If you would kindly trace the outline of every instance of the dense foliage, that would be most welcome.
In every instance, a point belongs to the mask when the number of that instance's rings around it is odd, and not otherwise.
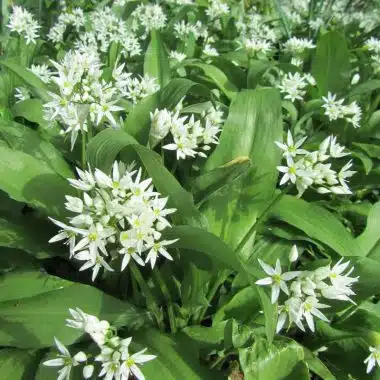
[[[113,0],[23,0],[2,4],[2,26],[0,68],[0,288],[0,367],[2,379],[29,380],[100,378],[107,380],[199,380],[224,379],[235,380],[380,379],[380,199],[380,77],[380,2],[343,0],[165,0],[157,2]]]

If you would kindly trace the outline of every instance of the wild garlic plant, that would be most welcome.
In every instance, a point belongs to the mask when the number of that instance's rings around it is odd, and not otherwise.
[[[276,332],[279,333],[288,322],[288,329],[294,324],[303,331],[305,331],[304,323],[306,323],[311,331],[315,332],[315,326],[314,317],[318,318],[326,322],[329,322],[328,318],[324,315],[320,309],[325,309],[331,306],[320,302],[321,298],[328,300],[335,300],[346,301],[356,304],[350,297],[355,295],[352,286],[359,281],[359,277],[350,277],[349,275],[354,271],[354,267],[346,271],[350,265],[349,261],[343,263],[343,258],[331,267],[331,265],[320,267],[312,271],[308,270],[302,270],[286,272],[282,272],[281,264],[278,258],[274,268],[259,259],[260,266],[269,277],[256,281],[256,285],[271,286],[271,303],[278,303],[281,291],[288,297],[277,309],[279,315],[277,323]],[[298,257],[297,247],[293,245],[291,255]]]
[[[49,367],[61,367],[58,371],[58,380],[70,378],[70,374],[73,368],[79,366],[83,366],[82,373],[83,379],[89,379],[96,376],[111,380],[128,380],[132,376],[138,380],[146,380],[140,367],[157,357],[155,355],[145,354],[147,348],[132,354],[130,346],[133,337],[123,338],[119,337],[116,329],[107,320],[99,320],[96,316],[85,313],[79,308],[74,309],[69,309],[72,319],[66,319],[66,326],[72,328],[79,330],[84,333],[88,334],[97,347],[100,352],[95,356],[92,354],[81,351],[72,356],[66,346],[59,340],[55,336],[54,340],[59,353],[56,358],[45,361],[43,364]],[[95,373],[99,364],[101,367],[99,373]]]
[[[286,161],[286,166],[278,166],[277,170],[283,174],[280,182],[280,186],[285,184],[290,181],[290,183],[295,184],[298,191],[298,197],[301,197],[306,190],[311,187],[321,194],[333,193],[334,194],[352,194],[347,182],[347,179],[354,175],[355,171],[349,170],[352,166],[352,160],[349,161],[337,171],[332,168],[332,163],[326,160],[333,159],[338,159],[351,154],[344,151],[345,147],[336,142],[336,137],[330,136],[323,140],[319,146],[318,150],[310,151],[301,148],[307,137],[304,137],[295,142],[290,130],[288,131],[286,143],[276,142],[276,144],[283,152],[283,156]]]
[[[177,240],[162,240],[162,231],[171,226],[166,217],[176,211],[165,207],[169,198],[163,198],[154,190],[151,178],[143,179],[141,168],[133,170],[133,165],[127,167],[121,162],[115,161],[112,167],[112,174],[108,175],[98,169],[94,171],[84,171],[77,168],[79,179],[69,179],[71,186],[83,193],[81,197],[66,196],[66,209],[76,214],[65,224],[54,219],[50,219],[62,230],[50,240],[51,243],[63,240],[69,245],[70,258],[83,263],[79,270],[92,269],[92,282],[96,278],[101,268],[107,271],[114,271],[109,262],[120,258],[122,272],[132,260],[142,267],[148,262],[153,270],[160,255],[170,260],[174,260],[165,248]]]

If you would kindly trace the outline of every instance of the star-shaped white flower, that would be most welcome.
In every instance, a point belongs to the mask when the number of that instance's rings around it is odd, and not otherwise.
[[[269,285],[272,287],[271,300],[272,304],[276,303],[279,297],[280,291],[281,290],[289,296],[289,290],[286,284],[286,281],[290,281],[299,275],[301,273],[298,271],[294,271],[282,273],[281,265],[279,259],[277,259],[275,267],[273,268],[265,263],[260,259],[258,260],[263,270],[270,276],[263,279],[256,281],[255,284],[260,285]]]

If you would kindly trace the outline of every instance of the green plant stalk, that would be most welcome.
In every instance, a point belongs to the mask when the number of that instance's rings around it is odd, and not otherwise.
[[[145,296],[148,309],[151,310],[157,322],[159,328],[163,331],[165,330],[165,326],[164,326],[162,313],[153,295],[141,273],[136,264],[131,260],[129,264],[130,269],[132,274],[138,285],[142,291]]]
[[[86,142],[86,136],[85,132],[82,132],[82,169],[85,170],[86,168],[86,161],[87,163],[86,156],[86,147],[87,149]]]
[[[161,292],[165,299],[167,307],[169,321],[170,327],[172,333],[176,333],[177,331],[177,327],[175,315],[173,305],[170,294],[169,290],[161,273],[158,268],[157,268],[152,271],[154,279],[155,279],[158,284],[160,288]]]

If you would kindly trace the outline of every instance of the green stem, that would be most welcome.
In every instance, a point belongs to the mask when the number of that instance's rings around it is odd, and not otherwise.
[[[217,292],[219,288],[224,282],[230,274],[232,272],[224,270],[220,272],[219,273],[212,285],[209,289],[208,293],[206,297],[208,305],[210,305]],[[201,322],[205,315],[209,307],[210,306],[205,306],[200,310],[196,316],[194,316],[193,320],[197,325]]]
[[[86,164],[87,160],[86,155],[86,136],[85,132],[82,132],[82,169],[85,170],[86,168]]]
[[[170,327],[172,333],[176,333],[177,332],[177,328],[175,315],[172,301],[171,300],[170,292],[161,273],[158,268],[157,268],[153,270],[153,276],[160,288],[161,292],[165,299],[167,306],[168,315]]]
[[[279,195],[275,197],[260,216],[255,223],[254,223],[238,245],[235,251],[238,253],[243,249],[245,245],[248,241],[257,228],[265,219],[270,210],[274,205],[280,201],[283,196],[287,193],[288,189],[289,188],[285,188]]]
[[[150,289],[142,275],[136,264],[131,260],[129,264],[130,269],[132,274],[138,285],[142,291],[145,296],[148,309],[150,309],[152,312],[161,331],[165,331],[165,327],[163,321],[162,313]]]

